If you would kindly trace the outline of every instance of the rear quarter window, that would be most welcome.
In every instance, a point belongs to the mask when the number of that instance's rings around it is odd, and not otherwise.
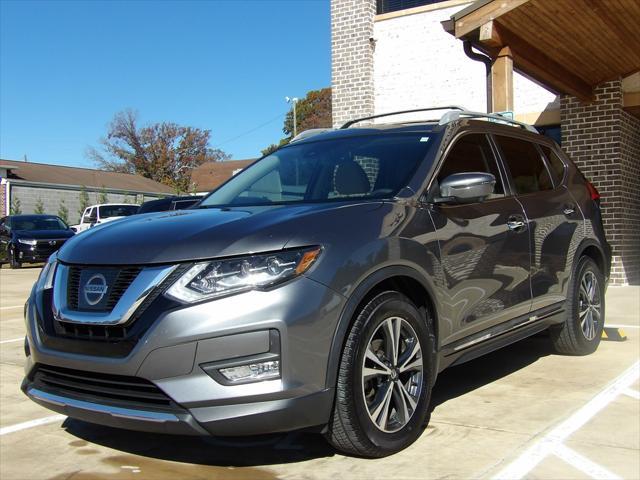
[[[535,144],[528,141],[512,137],[496,135],[495,139],[501,152],[504,161],[511,175],[515,189],[517,194],[525,194],[548,190],[552,190],[554,186],[547,168],[540,153]]]

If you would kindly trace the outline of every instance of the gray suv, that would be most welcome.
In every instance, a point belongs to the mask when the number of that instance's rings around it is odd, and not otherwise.
[[[193,209],[135,216],[96,227],[68,241],[46,264],[26,304],[26,375],[21,388],[35,403],[84,421],[135,430],[194,435],[247,435],[305,429],[321,432],[336,449],[359,456],[378,457],[397,452],[416,440],[427,423],[431,390],[440,371],[547,329],[556,352],[574,355],[590,354],[598,347],[604,322],[604,291],[609,274],[610,251],[603,232],[598,193],[554,142],[531,127],[499,117],[449,107],[437,120],[408,123],[371,123],[357,128],[354,121],[337,130],[308,132],[250,166],[207,196]]]

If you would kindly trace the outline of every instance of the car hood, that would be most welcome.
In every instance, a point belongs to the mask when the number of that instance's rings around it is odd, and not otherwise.
[[[15,230],[14,234],[16,238],[31,239],[60,239],[72,237],[74,234],[74,232],[69,230]]]
[[[302,225],[306,230],[310,224],[319,229],[332,229],[332,218],[352,217],[354,221],[365,213],[379,207],[382,202],[365,202],[356,204],[333,203],[256,207],[213,208],[154,213],[133,216],[94,227],[66,242],[57,256],[62,262],[78,264],[126,265],[182,262],[253,253],[281,250],[291,238],[300,236]],[[317,222],[309,221],[317,216]],[[310,238],[318,238],[311,232]]]

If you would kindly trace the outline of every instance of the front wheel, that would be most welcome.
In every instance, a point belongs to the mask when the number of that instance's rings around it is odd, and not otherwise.
[[[12,247],[9,253],[9,260],[10,268],[13,269],[20,269],[22,265],[21,264],[17,259],[16,256],[15,251]]]
[[[367,457],[381,457],[398,452],[414,442],[420,435],[428,420],[428,411],[433,375],[432,369],[433,343],[427,320],[406,296],[394,291],[387,291],[376,296],[361,309],[348,335],[340,363],[334,411],[329,426],[327,438],[334,447],[347,453]]]
[[[550,334],[554,349],[559,353],[569,355],[586,355],[594,352],[597,348],[601,339],[605,318],[604,278],[602,273],[596,264],[591,258],[585,256],[580,258],[570,285],[566,303],[567,316],[564,324],[550,328]]]

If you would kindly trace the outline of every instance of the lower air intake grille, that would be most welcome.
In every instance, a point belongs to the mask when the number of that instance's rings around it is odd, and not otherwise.
[[[156,386],[147,380],[136,377],[122,376],[75,370],[60,367],[38,364],[33,375],[33,380],[35,385],[48,391],[86,401],[127,407],[140,407],[158,409],[175,409],[175,404]]]

